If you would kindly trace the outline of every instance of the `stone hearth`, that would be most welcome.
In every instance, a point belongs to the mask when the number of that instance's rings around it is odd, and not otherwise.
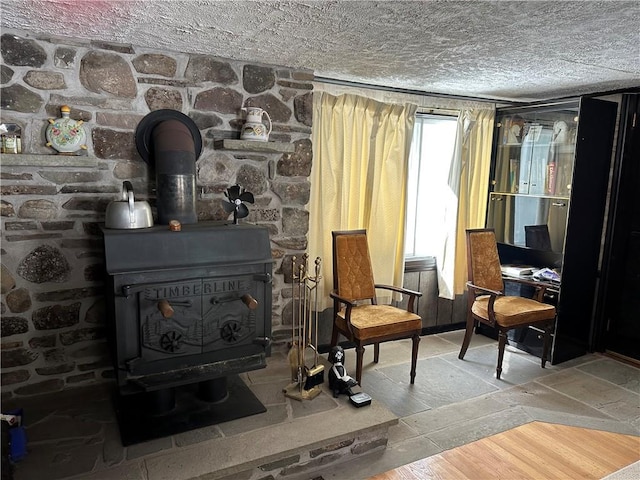
[[[333,398],[325,381],[323,393],[311,401],[300,402],[285,397],[282,390],[290,381],[290,369],[284,353],[275,353],[269,360],[266,369],[241,374],[242,379],[267,408],[267,412],[126,447],[122,447],[112,401],[116,386],[99,385],[23,399],[16,406],[23,408],[28,442],[28,455],[15,467],[14,480],[27,480],[38,478],[46,471],[48,480],[76,479],[97,480],[130,479],[160,480],[215,479],[293,478],[308,472],[386,447],[389,427],[398,423],[398,418],[380,402],[375,401],[369,406],[357,409],[350,404],[347,397]]]

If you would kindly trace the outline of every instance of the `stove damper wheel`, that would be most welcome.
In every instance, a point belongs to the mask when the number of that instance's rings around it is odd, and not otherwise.
[[[228,343],[233,343],[238,341],[241,335],[242,327],[239,322],[235,321],[230,321],[221,326],[221,338]]]
[[[168,331],[161,336],[160,341],[160,345],[163,350],[167,351],[172,353],[180,349],[181,346],[182,334],[176,331]]]

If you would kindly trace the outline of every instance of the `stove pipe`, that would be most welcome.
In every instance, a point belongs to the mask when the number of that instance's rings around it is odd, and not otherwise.
[[[196,181],[195,149],[193,139],[188,128],[182,123],[176,120],[168,120],[159,124],[153,129],[152,137],[154,142],[157,198],[158,220],[160,224],[168,224],[170,220],[177,220],[184,224],[197,222],[195,191]]]
[[[177,220],[182,224],[197,223],[196,202],[196,161],[201,151],[202,144],[199,130],[190,118],[177,111],[171,110],[158,110],[147,115],[139,124],[136,133],[136,141],[140,154],[149,164],[152,157],[156,175],[156,202],[158,217],[158,224],[167,224],[172,220]]]

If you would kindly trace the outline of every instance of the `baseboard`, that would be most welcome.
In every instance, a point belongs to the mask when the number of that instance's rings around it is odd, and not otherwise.
[[[605,350],[604,355],[612,358],[621,362],[626,363],[635,367],[640,368],[640,360],[617,353],[611,351]]]
[[[443,333],[457,330],[464,329],[466,326],[465,322],[460,322],[458,323],[448,324],[426,327],[423,328],[421,334],[422,336]]]

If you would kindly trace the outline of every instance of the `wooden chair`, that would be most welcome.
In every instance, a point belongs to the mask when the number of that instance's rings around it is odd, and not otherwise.
[[[539,283],[521,279],[512,280],[535,287],[535,294],[533,299],[516,296],[506,296],[503,281],[495,234],[493,229],[466,229],[468,273],[468,309],[465,335],[458,359],[463,359],[469,345],[472,334],[479,322],[498,329],[498,361],[496,371],[496,378],[500,380],[505,346],[507,342],[507,332],[513,328],[536,326],[544,332],[541,365],[544,369],[549,352],[550,338],[556,315],[555,307],[542,302],[545,286]]]
[[[365,345],[374,344],[374,363],[379,361],[379,343],[388,341],[406,338],[412,338],[412,359],[410,375],[411,385],[415,379],[418,349],[422,327],[422,319],[413,312],[415,299],[422,293],[393,286],[375,284],[367,241],[366,230],[332,231],[333,259],[333,290],[330,295],[334,302],[334,321],[332,333],[331,346],[336,346],[340,333],[356,346],[356,381],[361,384],[364,349]],[[377,305],[376,288],[389,290],[409,296],[407,310],[388,305]]]

